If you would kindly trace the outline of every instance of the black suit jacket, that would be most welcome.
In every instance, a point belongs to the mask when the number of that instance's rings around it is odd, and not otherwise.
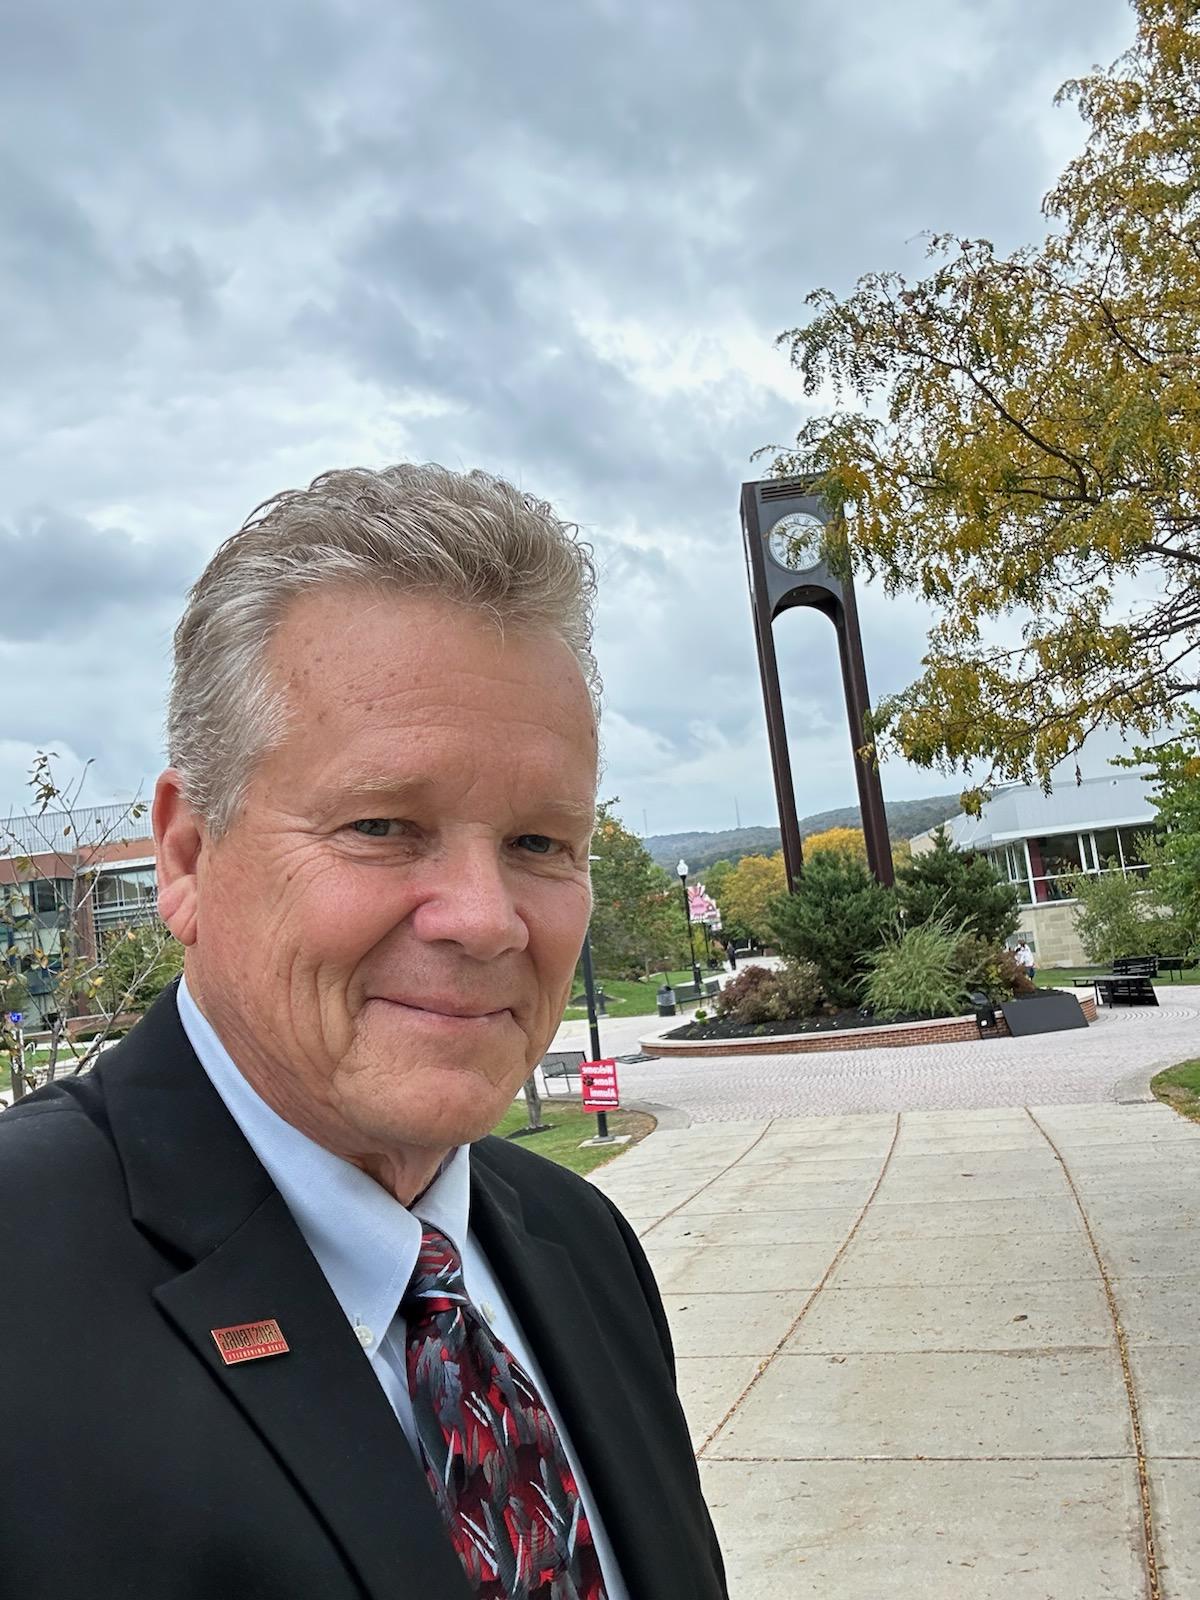
[[[41,1090],[0,1117],[0,1600],[359,1600],[469,1600],[469,1592],[420,1468],[352,1331],[281,1197],[207,1079],[178,1021],[173,987],[90,1075]],[[473,1150],[472,1224],[530,1342],[578,1451],[633,1600],[716,1600],[727,1591],[675,1388],[670,1336],[649,1267],[628,1225],[601,1192],[528,1151],[488,1138]],[[226,1367],[209,1330],[274,1316],[291,1346],[288,1354]]]

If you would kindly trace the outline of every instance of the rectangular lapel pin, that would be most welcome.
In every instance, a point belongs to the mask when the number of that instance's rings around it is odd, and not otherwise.
[[[210,1330],[224,1363],[230,1365],[289,1352],[289,1347],[276,1320],[272,1318]]]

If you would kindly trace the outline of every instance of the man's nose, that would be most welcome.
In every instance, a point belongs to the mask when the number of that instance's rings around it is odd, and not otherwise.
[[[476,960],[487,961],[527,946],[529,933],[516,905],[511,871],[493,845],[481,841],[446,849],[431,866],[429,890],[410,919],[415,933],[425,942],[451,941]]]

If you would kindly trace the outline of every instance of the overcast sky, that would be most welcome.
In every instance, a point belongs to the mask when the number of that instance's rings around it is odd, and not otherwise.
[[[774,336],[803,319],[805,293],[884,267],[919,267],[922,229],[985,235],[1008,247],[1040,235],[1039,199],[1081,138],[1076,113],[1051,105],[1058,83],[1118,54],[1133,34],[1126,0],[334,0],[36,0],[1,0],[0,147],[0,672],[0,808],[27,808],[22,783],[36,748],[57,749],[64,769],[91,757],[90,800],[124,797],[158,772],[170,633],[187,587],[218,543],[265,497],[333,466],[411,458],[492,469],[553,500],[594,542],[603,572],[598,651],[606,684],[605,787],[633,827],[665,832],[776,820],[738,525],[738,490],[757,446],[791,440],[806,408]],[[800,611],[778,627],[801,813],[855,799],[831,627]],[[918,605],[860,592],[871,692],[893,692],[916,675],[926,619]],[[890,799],[956,787],[893,761],[883,771]]]

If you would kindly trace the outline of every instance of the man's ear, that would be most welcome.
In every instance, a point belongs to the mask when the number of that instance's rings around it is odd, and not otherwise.
[[[181,777],[177,769],[167,768],[157,780],[152,809],[152,818],[156,847],[159,914],[176,939],[185,947],[195,944],[197,936],[197,892],[200,855],[207,841],[206,830],[184,796]]]

